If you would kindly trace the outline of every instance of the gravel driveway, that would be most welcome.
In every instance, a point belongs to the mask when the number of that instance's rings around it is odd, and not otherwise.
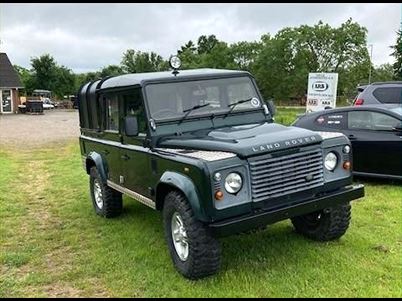
[[[78,138],[80,132],[78,110],[59,110],[46,110],[43,115],[18,114],[6,115],[0,115],[0,147],[6,145],[21,145],[21,147],[30,147],[39,146],[53,142],[60,142],[71,139]]]

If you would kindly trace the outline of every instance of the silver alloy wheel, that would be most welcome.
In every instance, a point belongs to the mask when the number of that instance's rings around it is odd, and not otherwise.
[[[188,239],[185,227],[181,217],[176,211],[172,216],[171,225],[172,237],[174,246],[177,254],[182,261],[186,261],[188,257],[189,253],[189,248]]]
[[[94,181],[94,195],[96,204],[99,209],[102,209],[103,207],[103,196],[101,186],[98,180],[96,178]]]

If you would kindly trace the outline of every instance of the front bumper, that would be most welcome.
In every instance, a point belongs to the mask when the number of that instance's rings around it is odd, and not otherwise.
[[[334,206],[335,205],[347,203],[353,200],[360,198],[364,196],[364,185],[358,184],[360,185],[353,185],[342,188],[334,192],[324,194],[315,198],[288,205],[283,208],[276,208],[268,210],[262,209],[251,214],[240,216],[209,224],[209,226],[214,236],[226,236],[245,231],[258,227],[258,226],[270,224],[293,217],[302,215]]]

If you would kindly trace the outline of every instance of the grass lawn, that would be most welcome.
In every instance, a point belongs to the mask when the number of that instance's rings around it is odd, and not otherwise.
[[[64,144],[51,145],[38,149],[20,149],[16,151],[10,147],[0,147],[0,297],[98,296],[125,297],[370,297],[402,297],[402,259],[401,255],[402,233],[401,212],[402,190],[400,183],[358,180],[366,184],[366,198],[352,204],[352,221],[349,230],[338,242],[318,243],[305,239],[295,233],[289,221],[277,223],[258,233],[238,235],[222,239],[223,261],[220,272],[215,276],[195,282],[184,279],[174,269],[164,240],[161,214],[128,198],[124,198],[124,214],[118,218],[107,220],[95,215],[90,201],[87,176],[83,170],[77,141],[71,141]],[[294,111],[282,110],[275,120],[289,124],[294,118]]]

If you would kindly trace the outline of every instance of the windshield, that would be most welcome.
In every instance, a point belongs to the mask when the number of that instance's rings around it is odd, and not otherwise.
[[[180,119],[187,114],[187,117],[203,115],[208,115],[220,113],[226,113],[230,111],[231,107],[230,105],[242,100],[253,99],[253,101],[248,101],[238,104],[233,108],[232,112],[247,111],[261,108],[262,103],[252,82],[249,77],[238,77],[236,78],[229,78],[213,79],[192,81],[169,83],[151,84],[146,87],[147,100],[151,116],[156,121],[171,119]]]

